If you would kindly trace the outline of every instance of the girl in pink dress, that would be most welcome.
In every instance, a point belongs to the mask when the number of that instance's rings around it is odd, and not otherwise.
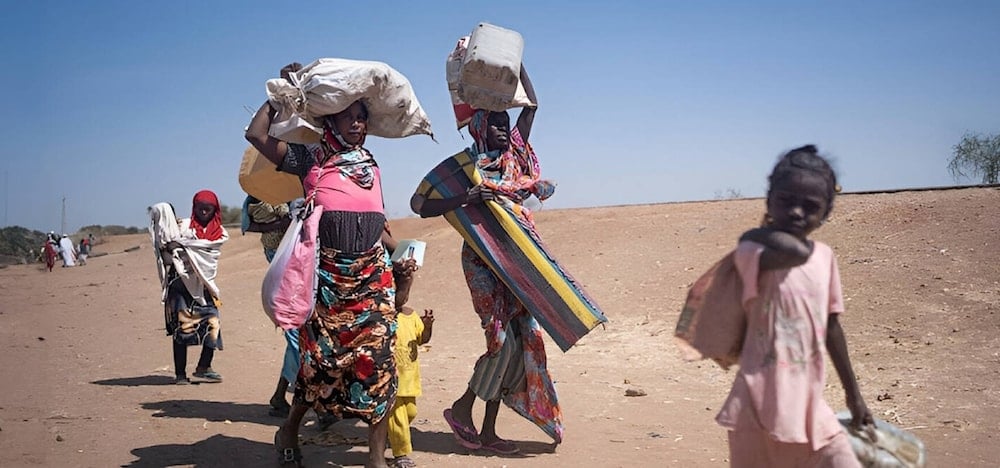
[[[739,369],[729,395],[716,419],[718,423],[729,430],[730,462],[732,467],[861,467],[833,411],[823,398],[825,383],[825,350],[829,354],[846,393],[846,403],[856,427],[872,423],[873,419],[862,397],[852,368],[839,318],[844,306],[837,262],[830,247],[822,242],[809,240],[806,236],[823,224],[831,212],[837,185],[835,173],[812,144],[791,151],[782,156],[770,175],[765,226],[744,233],[734,254],[734,263],[743,285],[742,302],[747,319],[747,326],[739,362]]]

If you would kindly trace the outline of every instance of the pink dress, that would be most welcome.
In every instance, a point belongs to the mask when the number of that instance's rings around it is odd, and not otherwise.
[[[747,315],[747,328],[737,374],[730,393],[716,419],[718,423],[732,431],[764,431],[776,442],[809,444],[814,452],[830,443],[842,430],[835,414],[823,398],[826,377],[824,353],[828,315],[845,311],[838,268],[832,249],[826,244],[815,242],[813,253],[805,264],[794,268],[760,272],[759,259],[764,246],[744,240],[736,249],[734,261],[744,286],[742,301]]]

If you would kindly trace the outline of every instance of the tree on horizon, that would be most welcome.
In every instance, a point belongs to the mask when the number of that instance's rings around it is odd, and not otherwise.
[[[985,135],[970,133],[966,133],[958,144],[953,147],[953,153],[948,165],[948,170],[954,179],[980,177],[983,184],[997,184],[1000,177],[1000,134],[992,135]]]

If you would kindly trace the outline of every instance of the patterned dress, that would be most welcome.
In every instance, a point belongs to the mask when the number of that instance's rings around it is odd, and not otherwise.
[[[359,418],[370,424],[377,424],[386,416],[398,390],[394,356],[395,332],[395,289],[389,256],[379,240],[385,225],[379,170],[369,152],[360,147],[349,151],[339,151],[326,159],[323,147],[290,144],[286,157],[279,169],[300,176],[306,194],[314,194],[316,205],[322,205],[324,210],[319,225],[320,254],[319,289],[314,314],[299,331],[299,348],[301,365],[296,382],[294,402],[324,410],[340,418]]]
[[[463,243],[462,264],[475,311],[479,317],[486,336],[486,351],[477,361],[469,386],[477,396],[487,401],[502,399],[505,404],[546,432],[557,444],[562,442],[563,427],[557,395],[546,365],[547,360],[540,326],[516,297],[469,245]],[[551,187],[540,180],[540,167],[535,153],[515,127],[510,132],[510,148],[506,151],[476,151],[486,148],[485,138],[488,112],[478,110],[471,120],[469,129],[477,145],[469,149],[478,155],[477,167],[484,180],[484,184],[500,192],[497,202],[516,216],[522,226],[536,235],[530,211],[520,204],[524,199],[533,194],[543,199],[551,195]]]

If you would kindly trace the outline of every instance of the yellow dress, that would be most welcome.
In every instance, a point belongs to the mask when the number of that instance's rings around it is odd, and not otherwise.
[[[394,457],[406,456],[412,452],[412,443],[410,435],[410,425],[417,415],[416,398],[421,395],[421,382],[418,358],[418,348],[422,343],[420,339],[424,329],[424,325],[418,314],[407,308],[411,313],[398,313],[396,319],[397,323],[395,353],[398,381],[398,389],[395,403],[388,416],[388,436],[392,452]]]
[[[397,314],[397,324],[395,353],[398,381],[398,387],[397,396],[417,397],[421,395],[421,385],[420,370],[418,358],[418,348],[422,343],[420,338],[424,330],[424,324],[416,312],[408,314],[401,313]]]

